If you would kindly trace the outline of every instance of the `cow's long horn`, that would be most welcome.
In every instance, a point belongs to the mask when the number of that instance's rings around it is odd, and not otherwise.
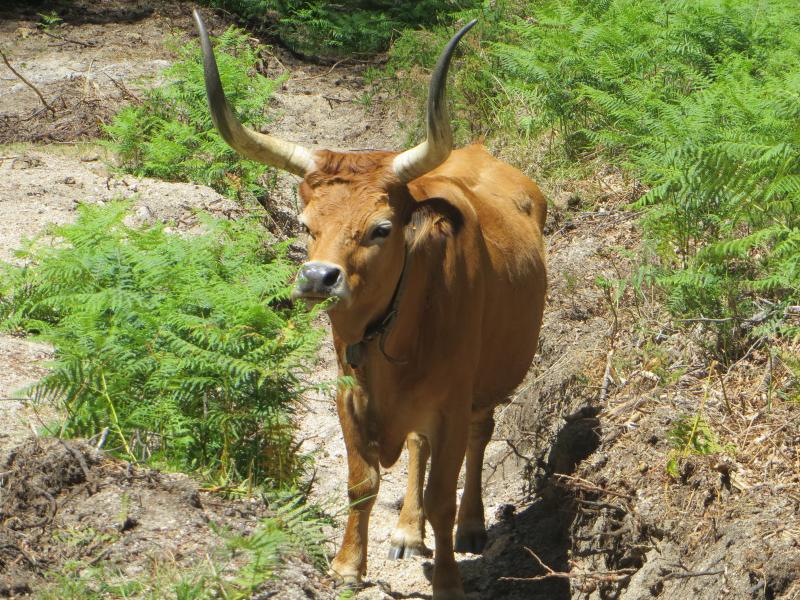
[[[217,65],[205,25],[197,9],[194,9],[194,17],[199,31],[204,61],[205,82],[209,106],[214,124],[225,141],[235,150],[246,157],[301,176],[316,168],[312,153],[302,146],[251,130],[243,126],[234,114],[226,99],[220,79]]]
[[[449,42],[440,56],[431,77],[427,105],[427,139],[419,145],[396,156],[393,162],[393,168],[399,179],[404,183],[426,174],[440,165],[448,158],[452,149],[452,134],[446,98],[446,80],[453,52],[461,38],[476,24],[477,20],[473,20],[462,28]]]

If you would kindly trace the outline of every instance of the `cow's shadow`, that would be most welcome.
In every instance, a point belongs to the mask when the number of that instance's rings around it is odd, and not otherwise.
[[[549,453],[545,472],[536,483],[536,500],[519,513],[510,505],[503,508],[496,523],[488,531],[489,540],[483,555],[459,561],[465,592],[472,598],[514,600],[569,600],[571,596],[569,580],[560,576],[534,581],[527,578],[544,575],[545,571],[532,555],[531,551],[554,571],[568,571],[568,552],[572,546],[570,527],[576,516],[576,507],[571,493],[562,485],[558,485],[553,474],[572,474],[579,463],[596,450],[600,442],[601,426],[597,415],[600,410],[588,408],[571,418],[559,432]],[[391,593],[392,598],[429,600],[432,595],[423,593],[405,594]],[[423,566],[426,577],[431,578],[433,562],[427,561]]]

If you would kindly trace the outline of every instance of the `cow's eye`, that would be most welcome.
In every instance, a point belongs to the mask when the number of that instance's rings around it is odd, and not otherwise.
[[[374,242],[386,238],[390,235],[392,227],[391,223],[385,222],[386,223],[381,223],[375,226],[370,233],[369,241]]]
[[[309,228],[305,223],[301,222],[300,223],[300,227],[304,234],[313,239],[314,239],[314,237]]]

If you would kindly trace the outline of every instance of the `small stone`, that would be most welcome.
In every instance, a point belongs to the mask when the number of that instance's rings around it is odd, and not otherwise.
[[[64,180],[63,183],[69,185],[74,185],[77,183],[76,182],[75,178],[71,176],[67,176]]]
[[[152,219],[153,216],[151,211],[148,206],[142,204],[136,211],[136,217],[143,222],[146,222]]]

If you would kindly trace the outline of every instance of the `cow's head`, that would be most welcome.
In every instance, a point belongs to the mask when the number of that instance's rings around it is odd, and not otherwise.
[[[196,9],[194,13],[200,35],[204,58],[206,87],[212,118],[221,135],[230,146],[246,157],[301,176],[300,195],[304,207],[298,219],[309,234],[308,259],[299,270],[293,296],[312,302],[333,299],[329,313],[338,334],[348,344],[360,341],[367,327],[386,312],[395,293],[407,260],[411,235],[407,226],[420,205],[412,199],[406,184],[440,166],[448,157],[453,146],[445,93],[448,67],[457,42],[474,25],[475,20],[462,28],[445,47],[432,74],[427,105],[427,140],[415,147],[400,153],[389,152],[345,153],[322,150],[315,151],[244,127],[235,116],[225,98],[212,49],[203,21]]]

